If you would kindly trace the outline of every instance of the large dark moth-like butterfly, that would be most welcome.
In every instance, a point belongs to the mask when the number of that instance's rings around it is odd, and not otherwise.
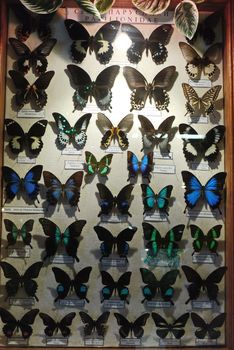
[[[144,50],[146,50],[146,56],[148,56],[148,51],[150,51],[153,61],[157,64],[162,64],[167,60],[168,52],[165,46],[169,43],[171,37],[173,32],[173,27],[169,24],[164,24],[158,27],[150,34],[149,39],[145,39],[141,32],[134,26],[130,24],[122,24],[122,32],[126,33],[130,39],[131,39],[132,43],[130,47],[127,51],[127,56],[129,61],[134,64],[138,64],[141,61]]]
[[[30,49],[27,45],[23,43],[19,40],[14,38],[9,38],[9,41],[12,47],[15,52],[19,57],[17,61],[17,65],[18,69],[21,73],[26,74],[31,67],[35,73],[38,74],[44,73],[46,71],[48,63],[46,58],[50,53],[55,45],[57,41],[56,39],[48,39],[44,41],[32,51]]]
[[[191,318],[193,323],[196,328],[198,328],[195,332],[195,336],[199,339],[204,339],[207,334],[209,339],[216,339],[220,337],[221,333],[217,328],[218,328],[222,327],[225,321],[226,315],[226,313],[222,313],[218,315],[214,318],[208,323],[199,315],[196,313],[192,312],[191,314]]]
[[[152,104],[154,101],[155,107],[160,111],[165,109],[169,113],[168,106],[170,101],[169,96],[167,91],[171,88],[174,82],[176,67],[174,66],[169,66],[161,70],[153,79],[152,83],[148,83],[144,76],[138,71],[134,68],[129,66],[123,67],[123,73],[129,87],[132,92],[130,100],[131,104],[131,110],[140,110],[144,108],[147,99],[149,96],[149,102]]]
[[[136,321],[131,322],[121,314],[119,313],[113,313],[116,318],[118,325],[121,326],[119,330],[119,333],[122,338],[127,338],[130,333],[130,338],[134,337],[138,338],[142,338],[144,333],[144,331],[143,327],[146,323],[150,315],[149,313],[145,313],[134,320]]]
[[[160,190],[158,194],[156,194],[150,186],[145,184],[141,184],[144,209],[143,216],[145,212],[153,210],[155,208],[159,210],[161,212],[167,214],[165,215],[169,215],[167,211],[169,205],[169,201],[170,199],[173,186],[171,185],[166,186]]]
[[[60,181],[55,175],[48,171],[44,171],[43,176],[45,185],[47,188],[46,197],[47,195],[47,200],[50,205],[55,205],[62,199],[66,199],[68,203],[72,206],[77,206],[79,201],[80,195],[80,188],[82,183],[83,177],[83,172],[79,171],[72,174],[64,184],[60,182]]]
[[[121,231],[115,238],[110,231],[105,228],[101,226],[95,226],[94,229],[97,234],[99,240],[102,241],[100,248],[102,254],[101,261],[103,257],[108,257],[116,247],[117,252],[120,257],[124,257],[127,258],[127,256],[129,249],[129,244],[126,242],[130,242],[132,239],[138,228],[134,227],[129,227]]]
[[[111,110],[112,92],[111,90],[114,84],[115,79],[119,72],[120,67],[116,65],[109,66],[99,73],[95,81],[92,81],[88,73],[81,68],[75,65],[68,65],[67,68],[70,74],[71,81],[75,88],[75,92],[73,98],[74,108],[78,110],[82,110],[85,108],[89,98],[92,103],[92,97],[94,98],[98,107],[102,110]]]
[[[30,200],[36,200],[39,193],[40,188],[38,182],[40,180],[43,167],[41,165],[37,165],[33,167],[26,173],[26,174],[24,178],[20,178],[18,174],[12,169],[10,167],[4,166],[2,168],[3,174],[3,178],[6,184],[5,190],[6,194],[6,198],[5,202],[8,200],[13,200],[17,194],[18,194],[22,191],[25,193]]]
[[[107,323],[110,313],[111,312],[107,311],[104,312],[95,320],[88,314],[86,312],[80,311],[79,314],[83,323],[85,324],[84,329],[84,334],[86,337],[96,332],[98,336],[104,337],[105,331],[105,324]]]
[[[204,232],[196,225],[190,225],[191,235],[194,240],[193,243],[194,253],[193,251],[192,255],[196,252],[200,252],[203,246],[206,246],[208,250],[212,253],[216,253],[217,254],[218,243],[216,239],[220,237],[220,232],[222,228],[222,225],[216,225],[211,228],[207,233],[205,236]]]
[[[17,320],[14,315],[7,310],[3,308],[0,307],[0,317],[4,325],[2,329],[3,332],[7,338],[11,338],[15,332],[21,331],[22,336],[24,339],[28,339],[32,334],[33,330],[31,326],[34,322],[36,317],[39,312],[39,309],[33,309],[25,313],[23,317],[20,318],[22,319]]]
[[[10,149],[14,154],[18,154],[23,151],[24,147],[28,149],[31,154],[37,156],[40,152],[43,146],[42,137],[45,133],[48,121],[44,120],[40,120],[33,124],[30,128],[26,134],[21,126],[15,121],[11,119],[5,119],[5,124],[7,133],[10,138],[9,145]]]
[[[127,162],[129,174],[128,181],[136,176],[138,172],[140,172],[143,178],[147,179],[150,183],[150,173],[152,172],[153,168],[153,152],[150,152],[142,157],[141,161],[139,161],[137,157],[133,152],[129,151],[127,153]]]
[[[73,42],[71,46],[71,51],[72,57],[76,63],[81,63],[86,57],[88,50],[90,54],[94,51],[97,60],[102,64],[108,64],[112,57],[113,53],[113,48],[112,44],[114,41],[119,29],[120,25],[120,21],[111,21],[103,25],[97,32],[94,36],[91,36],[83,25],[77,21],[70,19],[66,19],[64,22],[69,35]]]
[[[128,147],[129,143],[128,139],[126,134],[130,131],[133,125],[133,115],[129,114],[122,119],[115,128],[114,126],[110,120],[103,114],[102,113],[98,113],[97,121],[96,121],[98,128],[102,131],[103,135],[101,142],[101,147],[106,148],[110,146],[111,142],[117,140],[119,145],[122,149],[126,149]]]
[[[92,267],[88,267],[84,268],[77,273],[76,274],[74,278],[75,279],[71,279],[67,273],[61,269],[53,266],[52,270],[54,274],[57,283],[59,283],[56,289],[57,293],[57,296],[54,301],[56,302],[57,300],[66,298],[66,297],[70,291],[70,293],[74,290],[76,294],[79,299],[83,299],[87,302],[89,302],[88,298],[87,300],[87,295],[88,287],[84,284],[88,282],[90,274]]]
[[[79,259],[77,256],[77,250],[79,243],[77,239],[81,234],[82,230],[86,223],[86,220],[78,220],[69,225],[63,233],[61,231],[59,227],[55,223],[48,219],[44,218],[40,218],[39,221],[42,226],[44,232],[47,237],[45,243],[46,256],[42,260],[46,260],[47,258],[55,255],[59,245],[62,244],[65,248],[68,255],[72,257],[79,263]]]
[[[101,292],[103,297],[102,301],[110,299],[114,292],[114,296],[118,295],[120,299],[125,301],[129,303],[127,299],[127,298],[129,294],[129,290],[127,286],[130,284],[131,272],[124,272],[116,282],[111,275],[106,271],[101,271],[102,282],[104,286]]]
[[[45,91],[48,87],[55,73],[54,71],[49,71],[40,75],[32,85],[28,81],[21,73],[15,70],[10,70],[9,73],[17,90],[15,95],[15,99],[16,105],[21,109],[25,104],[30,102],[34,102],[37,108],[42,109],[46,105],[47,101],[47,94]]]
[[[210,207],[213,210],[217,208],[221,214],[219,207],[222,198],[222,193],[225,182],[226,176],[226,172],[220,172],[214,175],[207,181],[205,185],[202,185],[196,176],[192,173],[188,171],[182,171],[181,173],[185,187],[185,191],[184,196],[186,204],[185,212],[187,207],[191,209],[195,207],[199,200],[201,199],[206,202]]]
[[[52,113],[53,116],[58,130],[57,143],[59,148],[62,149],[66,147],[67,145],[72,143],[76,148],[80,149],[84,148],[85,145],[87,140],[87,136],[86,131],[88,127],[92,114],[90,113],[85,114],[80,118],[78,120],[75,124],[73,128],[65,117],[59,113]]]
[[[225,131],[225,126],[221,125],[216,126],[211,129],[204,135],[198,134],[194,128],[187,124],[179,124],[179,131],[184,142],[183,151],[185,158],[187,162],[192,162],[201,157],[205,160],[209,162],[213,162],[217,159],[219,152],[218,143],[221,142],[224,137]]]
[[[101,161],[97,161],[96,157],[90,152],[86,151],[85,153],[86,163],[86,170],[88,175],[93,175],[96,173],[97,173],[102,176],[106,176],[109,173],[110,169],[110,165],[112,160],[113,154],[108,154],[104,156],[99,160]]]
[[[38,302],[39,300],[36,295],[36,290],[37,292],[38,284],[33,279],[37,278],[43,265],[43,262],[38,262],[34,263],[30,266],[29,266],[22,276],[19,273],[14,266],[6,262],[0,261],[0,265],[3,270],[3,271],[5,278],[9,279],[6,283],[5,287],[7,294],[7,298],[10,297],[15,296],[19,288],[20,287],[24,287],[25,293],[26,291],[27,296],[32,297],[34,297]]]
[[[46,336],[50,337],[57,333],[59,329],[60,330],[63,337],[67,337],[70,335],[71,331],[69,327],[70,326],[71,326],[73,320],[77,313],[73,312],[69,313],[64,316],[60,321],[56,321],[49,315],[45,313],[40,312],[39,315],[42,320],[45,327],[44,332]]]
[[[155,128],[149,119],[142,115],[139,115],[138,117],[141,124],[142,140],[143,145],[143,149],[148,149],[154,147],[155,145],[159,147],[161,153],[169,153],[170,149],[169,140],[170,142],[170,137],[172,130],[172,125],[175,119],[175,116],[171,116],[165,119],[158,127],[159,128]]]
[[[166,338],[168,334],[172,334],[176,339],[180,339],[184,336],[185,332],[185,327],[189,317],[189,313],[186,313],[182,315],[175,320],[171,323],[170,323],[157,313],[152,312],[152,317],[157,328],[156,333],[161,339],[162,339]]]
[[[34,223],[34,220],[28,220],[19,228],[16,226],[14,222],[8,219],[4,219],[4,223],[6,231],[8,232],[7,237],[7,243],[6,249],[7,247],[15,245],[16,241],[17,241],[17,237],[21,237],[23,242],[25,246],[29,245],[31,249],[32,248],[31,243],[32,236],[30,232],[32,231]]]
[[[144,222],[142,224],[144,236],[144,239],[148,242],[146,243],[147,255],[151,258],[155,258],[161,249],[165,249],[168,257],[172,257],[175,250],[179,248],[177,242],[179,242],[182,238],[183,233],[185,226],[184,224],[177,225],[172,228],[166,233],[165,237],[162,237],[159,231],[152,225],[148,223]]]
[[[99,205],[101,207],[101,211],[98,215],[98,217],[104,214],[105,215],[109,215],[116,206],[117,210],[121,213],[119,214],[132,216],[129,212],[130,202],[132,190],[133,190],[134,186],[130,184],[123,187],[120,191],[117,196],[113,196],[111,192],[104,184],[98,183],[97,186],[99,193],[100,198]]]
[[[194,114],[197,112],[202,113],[200,112],[204,112],[208,117],[208,115],[213,113],[215,109],[214,104],[218,97],[219,93],[221,89],[221,85],[218,85],[214,86],[207,91],[201,96],[203,97],[199,97],[197,93],[194,89],[193,87],[186,83],[182,83],[182,86],[185,98],[187,99],[186,106],[187,113]]]
[[[183,55],[187,63],[185,67],[187,73],[191,79],[196,80],[200,79],[202,72],[206,76],[211,80],[212,80],[217,70],[216,64],[220,61],[222,52],[222,46],[219,42],[209,47],[201,57],[195,49],[188,44],[184,42],[178,42]]]
[[[225,266],[220,267],[216,269],[212,272],[204,279],[199,275],[197,271],[196,271],[190,267],[185,265],[182,265],[181,267],[187,279],[190,283],[187,288],[189,296],[189,299],[184,303],[186,304],[191,300],[197,300],[200,295],[201,291],[206,292],[208,297],[210,301],[214,301],[219,305],[217,298],[219,290],[218,285],[216,284],[220,283],[224,275],[227,270],[227,267]]]
[[[142,290],[144,298],[142,301],[143,304],[145,300],[151,301],[156,295],[156,294],[160,293],[161,297],[164,301],[169,302],[173,305],[175,304],[172,300],[174,293],[174,289],[172,286],[176,281],[176,279],[179,274],[179,270],[174,269],[169,271],[162,276],[160,280],[158,280],[155,276],[153,272],[145,268],[140,268],[141,275],[142,277],[142,281],[147,285],[145,286],[144,286]]]

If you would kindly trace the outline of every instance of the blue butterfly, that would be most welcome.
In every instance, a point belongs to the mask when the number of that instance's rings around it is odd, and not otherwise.
[[[158,194],[155,194],[151,187],[150,186],[145,184],[141,184],[143,200],[144,207],[144,211],[143,213],[144,215],[146,211],[148,211],[152,210],[155,206],[160,210],[158,211],[164,212],[168,215],[167,211],[166,210],[169,204],[169,201],[173,187],[172,185],[164,186],[166,187],[162,188]]]
[[[3,178],[6,183],[6,187],[5,190],[6,194],[6,198],[5,203],[9,198],[9,200],[13,200],[16,195],[21,191],[25,191],[30,200],[36,200],[36,198],[39,203],[37,196],[39,192],[39,186],[38,181],[40,180],[43,167],[41,166],[43,165],[37,165],[30,169],[26,174],[24,178],[20,178],[18,174],[12,169],[10,167],[4,166],[3,167]]]
[[[222,197],[220,191],[224,190],[223,189],[226,177],[226,172],[220,172],[211,177],[203,187],[200,182],[191,172],[187,171],[183,171],[181,172],[186,191],[184,195],[186,206],[184,213],[187,207],[191,208],[191,209],[195,207],[200,198],[204,199],[213,210],[217,208],[221,214],[219,207]]]
[[[153,152],[151,152],[147,154],[144,155],[141,161],[139,161],[135,154],[133,152],[129,151],[127,153],[127,158],[129,175],[128,180],[136,176],[138,172],[141,172],[142,176],[142,178],[146,178],[150,183],[150,173],[153,169]]]

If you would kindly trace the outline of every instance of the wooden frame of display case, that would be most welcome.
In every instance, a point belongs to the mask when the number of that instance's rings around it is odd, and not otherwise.
[[[234,84],[234,0],[204,0],[204,2],[198,5],[199,10],[208,11],[223,10],[225,20],[224,57],[224,87],[224,103],[226,131],[225,148],[225,168],[227,172],[226,190],[226,265],[229,267],[226,275],[226,307],[227,311],[226,330],[226,346],[219,346],[220,349],[230,350],[234,349],[234,262],[234,173]],[[4,116],[5,105],[6,57],[7,33],[7,21],[8,5],[14,1],[1,0],[0,5],[0,149],[3,150]],[[132,7],[130,0],[116,0],[115,7]],[[63,7],[76,7],[75,1],[71,0],[64,0]],[[179,0],[171,0],[170,8],[173,9],[179,2]],[[3,160],[3,151],[0,151],[0,166],[2,166]],[[0,186],[0,196],[2,199],[2,186]],[[19,348],[11,347],[12,350],[15,350]],[[34,347],[35,350],[40,348]],[[57,349],[55,347],[50,349]],[[6,347],[2,347],[4,350]]]

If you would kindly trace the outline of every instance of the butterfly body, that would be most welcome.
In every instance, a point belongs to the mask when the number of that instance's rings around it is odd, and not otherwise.
[[[196,313],[192,312],[191,314],[191,318],[195,327],[198,328],[195,332],[196,337],[199,339],[204,339],[207,335],[209,340],[210,339],[216,339],[220,337],[221,333],[217,328],[220,328],[224,324],[226,316],[226,313],[222,313],[212,319],[212,321],[208,323],[202,317]]]
[[[141,161],[139,161],[135,154],[132,152],[128,151],[127,154],[127,158],[129,175],[128,180],[135,177],[139,171],[142,175],[142,178],[146,178],[150,183],[150,174],[153,169],[153,152],[147,153],[149,154],[144,155]]]
[[[206,245],[209,251],[213,253],[217,254],[218,243],[216,239],[220,237],[220,233],[222,226],[223,225],[217,225],[211,228],[206,235],[203,232],[198,226],[194,225],[190,225],[191,235],[193,239],[194,237],[193,245],[194,251],[192,255],[196,252],[200,252],[204,244],[205,245]]]
[[[69,326],[71,326],[73,320],[76,315],[75,311],[64,316],[61,320],[62,321],[55,321],[52,317],[45,313],[39,313],[39,315],[41,318],[43,322],[43,324],[47,327],[44,329],[44,333],[48,336],[50,337],[57,333],[58,333],[59,329],[61,332],[63,337],[67,337],[69,336],[71,332]]]
[[[5,219],[4,220],[4,224],[6,229],[8,233],[7,236],[8,245],[5,247],[7,248],[10,246],[14,245],[16,242],[18,237],[21,237],[23,241],[24,245],[29,245],[31,249],[32,247],[30,243],[31,243],[31,239],[32,237],[30,231],[32,231],[34,223],[34,220],[28,220],[23,224],[21,228],[18,228],[11,220]]]
[[[119,330],[119,333],[122,338],[127,338],[130,333],[130,337],[131,339],[133,335],[133,333],[136,338],[142,338],[144,331],[143,327],[146,323],[150,315],[149,313],[145,313],[138,317],[135,321],[131,322],[121,314],[119,313],[113,313],[116,318],[118,325],[121,326]]]
[[[173,187],[172,185],[165,186],[158,194],[155,194],[155,193],[150,186],[145,184],[141,184],[143,200],[144,208],[143,216],[145,212],[149,211],[156,207],[159,211],[163,212],[167,215],[168,215],[167,210],[169,203],[169,201]]]
[[[102,281],[102,282],[105,286],[101,291],[103,298],[102,303],[105,299],[106,300],[110,299],[113,294],[119,296],[121,300],[128,302],[127,298],[129,294],[129,290],[126,286],[130,285],[131,272],[127,272],[123,273],[117,281],[114,281],[114,280],[110,274],[106,271],[101,271]]]
[[[160,315],[156,313],[152,312],[152,317],[154,321],[157,328],[156,333],[161,339],[162,339],[166,338],[169,334],[173,335],[176,339],[180,339],[185,334],[185,330],[184,329],[189,317],[189,313],[186,313],[182,315],[173,322],[171,324]]]
[[[98,336],[104,337],[105,329],[105,324],[107,323],[110,313],[109,311],[103,312],[96,320],[91,318],[92,317],[85,312],[81,311],[79,312],[82,322],[85,324],[84,329],[84,334],[85,336],[89,336],[92,334],[97,333]]]

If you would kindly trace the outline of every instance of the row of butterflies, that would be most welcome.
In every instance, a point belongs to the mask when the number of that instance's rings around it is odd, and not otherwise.
[[[32,326],[38,313],[45,327],[44,330],[45,337],[52,337],[60,331],[62,336],[68,338],[71,334],[70,327],[77,313],[73,312],[69,313],[59,320],[45,313],[39,312],[39,309],[32,309],[26,313],[18,320],[7,310],[3,308],[0,308],[0,317],[4,325],[2,331],[7,338],[11,338],[16,332],[20,330],[23,339],[27,339],[32,335],[33,331]],[[190,315],[193,323],[194,327],[198,328],[195,332],[195,336],[199,339],[203,339],[208,336],[209,339],[218,339],[221,335],[221,331],[219,330],[223,325],[227,314],[221,313],[208,322],[206,322],[199,314],[192,312],[191,314],[187,313],[183,314],[173,321],[165,320],[160,314],[152,312],[151,316],[157,328],[156,333],[159,338],[164,339],[170,336],[176,339],[180,339],[186,334],[185,327]],[[144,327],[150,315],[149,313],[145,313],[136,318],[134,321],[129,321],[126,317],[119,313],[114,313],[117,323],[120,326],[119,331],[120,338],[142,338],[144,334]],[[110,314],[109,310],[104,312],[96,319],[93,319],[88,313],[81,311],[79,313],[81,320],[84,325],[83,330],[84,337],[104,337],[107,332],[108,324],[107,324]]]
[[[188,163],[197,159],[202,158],[209,162],[216,161],[219,154],[218,144],[223,140],[225,132],[225,126],[219,125],[212,128],[203,136],[199,137],[198,132],[190,125],[181,122],[178,128],[181,139],[184,141],[183,152]],[[40,120],[34,123],[26,134],[18,122],[7,118],[5,122],[6,129],[9,140],[9,146],[12,153],[17,155],[25,149],[33,156],[37,156],[40,152],[43,146],[42,137],[44,136],[48,122],[45,120]],[[152,150],[156,145],[161,153],[167,155],[170,151],[170,142],[175,135],[177,128],[172,126],[176,116],[167,117],[156,129],[149,119],[140,114],[138,117],[141,125],[142,141],[143,150]],[[64,150],[70,143],[78,150],[85,148],[87,140],[87,130],[91,117],[90,113],[83,115],[72,127],[65,117],[58,113],[53,113],[57,129],[57,133],[56,144],[59,150]],[[129,114],[122,119],[115,127],[103,113],[98,113],[96,123],[103,135],[100,145],[101,149],[108,149],[112,143],[117,141],[121,150],[127,150],[129,143],[127,135],[133,126],[133,115]],[[130,177],[135,176],[139,169],[143,177],[149,177],[149,173],[153,170],[153,153],[151,152],[144,156],[140,163],[135,154],[131,152],[128,152],[127,160]],[[86,152],[87,173],[90,175],[97,171],[100,175],[106,175],[110,169],[111,160],[113,155],[109,154],[105,156],[98,162],[95,156],[91,152]]]
[[[189,296],[185,303],[199,299],[200,294],[204,297],[205,292],[209,300],[214,304],[221,305],[218,300],[219,284],[223,278],[228,267],[222,266],[214,270],[205,278],[201,277],[199,273],[191,267],[186,265],[181,266],[187,280],[190,284],[186,286]],[[155,275],[152,271],[146,268],[139,268],[142,280],[145,285],[142,289],[143,299],[141,303],[152,301],[158,301],[162,300],[172,306],[174,305],[173,297],[176,290],[172,286],[176,283],[177,277],[181,275],[179,269],[173,269],[167,272],[159,279]],[[38,289],[38,283],[34,280],[38,277],[43,266],[43,262],[39,261],[30,265],[22,275],[18,272],[14,266],[4,261],[0,261],[0,266],[3,270],[4,275],[8,280],[5,285],[6,293],[6,299],[13,297],[17,294],[19,288],[23,287],[27,296],[39,301],[36,293]],[[53,303],[55,303],[75,293],[79,300],[89,303],[87,296],[89,288],[87,284],[92,270],[92,266],[87,266],[74,275],[72,279],[64,270],[57,267],[52,267],[55,279],[58,284],[56,288],[56,296]],[[107,300],[121,300],[129,304],[129,288],[132,272],[128,271],[124,272],[116,281],[108,271],[100,270],[102,284],[105,286],[100,290],[101,303]],[[135,283],[133,289],[136,290]]]

